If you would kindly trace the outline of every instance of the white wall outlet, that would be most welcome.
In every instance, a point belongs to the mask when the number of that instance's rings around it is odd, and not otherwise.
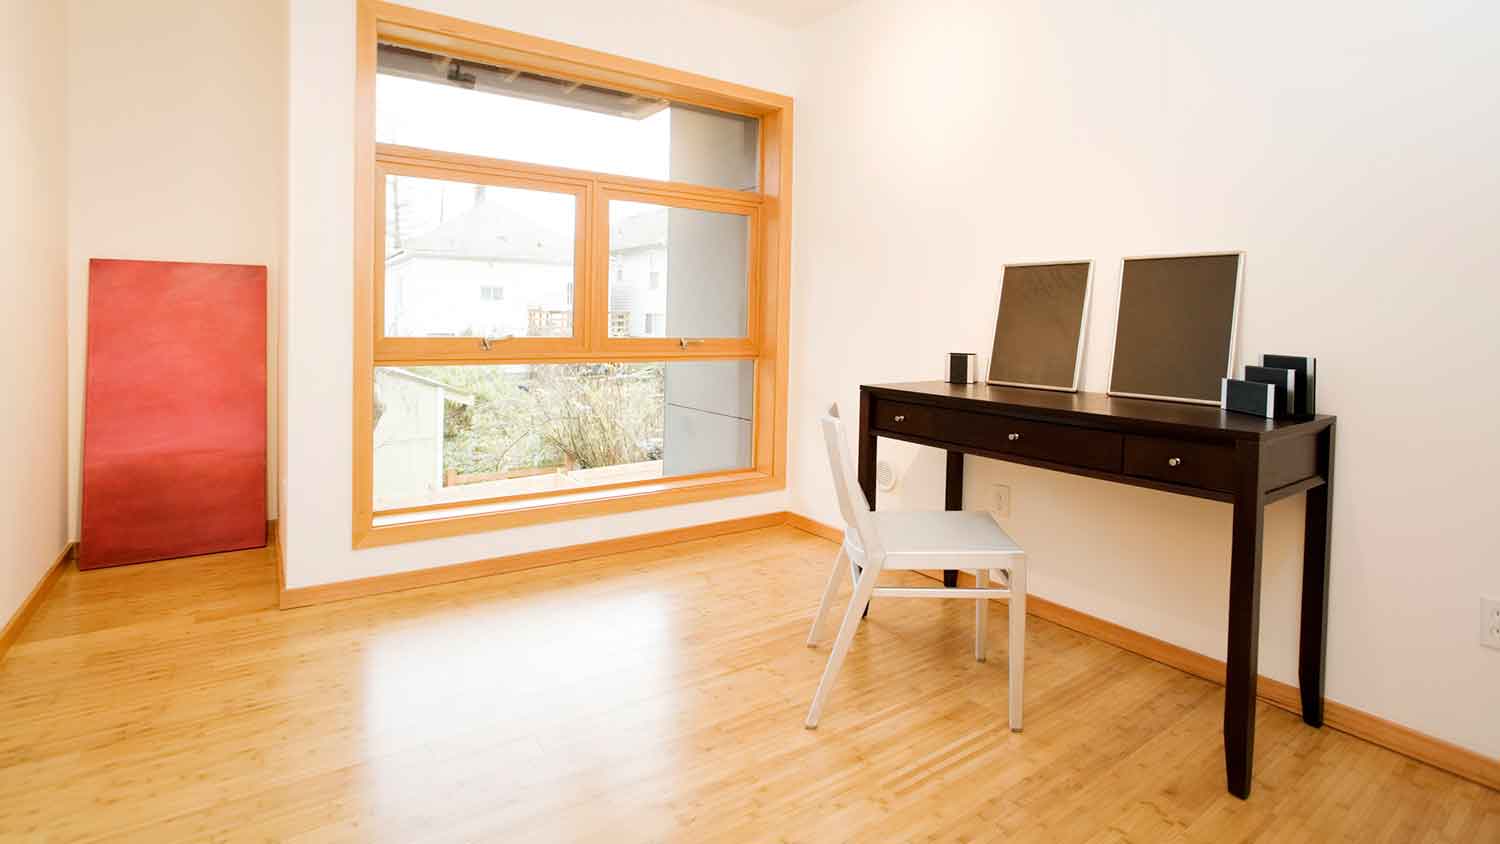
[[[1491,648],[1500,649],[1500,599],[1494,598],[1481,598],[1481,644]]]
[[[1011,513],[1011,490],[1008,485],[996,484],[992,486],[991,499],[991,509],[1000,517],[1009,517]]]

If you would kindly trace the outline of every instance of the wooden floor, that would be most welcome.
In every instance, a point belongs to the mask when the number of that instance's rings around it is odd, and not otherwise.
[[[878,601],[856,643],[818,731],[803,730],[802,719],[828,651],[802,644],[834,545],[790,528],[775,528],[534,571],[291,611],[276,610],[276,576],[268,553],[250,552],[83,573],[68,571],[0,667],[0,837],[6,840],[565,841],[635,842],[896,841],[1500,841],[1500,794],[1334,731],[1310,729],[1289,713],[1261,705],[1254,796],[1244,803],[1224,793],[1220,731],[1221,688],[1038,619],[1030,623],[1025,733],[1006,730],[1005,605],[995,604],[990,662],[972,661],[972,606],[966,602]]]

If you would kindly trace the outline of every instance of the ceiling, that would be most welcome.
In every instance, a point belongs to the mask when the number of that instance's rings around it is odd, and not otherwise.
[[[854,0],[704,0],[709,4],[731,9],[743,14],[771,22],[786,27],[795,27],[804,25],[858,1]]]

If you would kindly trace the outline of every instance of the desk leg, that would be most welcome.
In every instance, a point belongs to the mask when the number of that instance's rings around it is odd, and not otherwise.
[[[870,395],[861,391],[859,422],[859,436],[857,444],[857,470],[858,482],[872,511],[876,509],[876,480],[877,438],[871,429],[872,401]]]
[[[1320,728],[1323,724],[1329,572],[1330,568],[1334,436],[1334,426],[1330,426],[1318,435],[1318,469],[1325,479],[1325,484],[1309,491],[1306,496],[1306,505],[1299,658],[1299,682],[1303,719],[1309,725]]]
[[[949,511],[963,510],[963,477],[964,469],[963,456],[962,452],[947,451],[945,491],[945,509]],[[945,587],[957,587],[957,570],[943,570],[943,582]]]
[[[1230,578],[1225,715],[1223,728],[1228,791],[1238,797],[1246,799],[1251,791],[1258,670],[1258,638],[1264,507],[1261,485],[1262,448],[1258,442],[1242,442],[1237,446],[1236,459],[1238,480],[1233,507],[1233,531]]]
[[[876,482],[877,438],[872,432],[871,424],[872,420],[873,401],[870,395],[862,390],[860,403],[857,469],[858,482],[871,511],[876,510]],[[862,617],[868,616],[869,605],[867,602]]]

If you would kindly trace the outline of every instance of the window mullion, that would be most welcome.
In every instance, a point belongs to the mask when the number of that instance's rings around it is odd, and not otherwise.
[[[587,323],[584,333],[586,349],[593,355],[602,352],[603,339],[607,337],[608,297],[609,232],[607,219],[603,215],[607,209],[598,178],[592,178],[586,193],[589,216],[588,228],[589,234],[587,277],[588,302]]]

